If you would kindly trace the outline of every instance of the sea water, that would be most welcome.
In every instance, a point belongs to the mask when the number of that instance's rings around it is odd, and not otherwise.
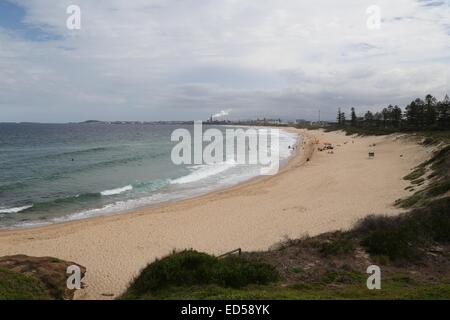
[[[171,150],[177,142],[170,141],[171,133],[178,128],[185,128],[192,132],[194,125],[144,124],[112,124],[95,123],[66,124],[0,123],[0,228],[27,227],[95,216],[124,212],[138,208],[191,197],[236,184],[254,177],[260,173],[260,165],[243,165],[227,161],[214,165],[174,165],[171,160]],[[280,130],[280,162],[285,162],[292,153],[292,148],[296,143],[297,135]],[[214,126],[225,133],[226,126]],[[204,126],[205,131],[212,126]]]

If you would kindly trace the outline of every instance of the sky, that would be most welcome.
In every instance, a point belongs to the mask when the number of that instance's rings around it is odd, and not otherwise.
[[[310,1],[288,0],[0,0],[0,122],[67,122],[91,119],[108,120],[200,120],[216,114],[229,119],[270,118],[317,120],[319,109],[323,120],[334,120],[338,107],[347,112],[353,106],[359,115],[392,104],[404,107],[412,100],[430,93],[440,99],[450,92],[450,0],[318,0]],[[76,4],[81,10],[81,29],[67,29],[67,8]],[[374,11],[367,11],[372,5],[380,9],[380,28],[370,27]]]

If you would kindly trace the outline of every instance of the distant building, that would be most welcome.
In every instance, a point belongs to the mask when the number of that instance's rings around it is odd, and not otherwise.
[[[259,119],[259,117],[256,121],[257,124],[266,125],[278,125],[282,124],[282,123],[281,119],[273,119],[267,118]]]
[[[311,122],[303,119],[296,119],[296,124],[299,125],[309,125],[310,123]]]

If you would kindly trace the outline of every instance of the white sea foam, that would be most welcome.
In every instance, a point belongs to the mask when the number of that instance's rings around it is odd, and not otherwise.
[[[280,146],[279,150],[280,160],[283,160],[290,157],[294,151],[293,147],[298,145],[299,143],[297,134],[292,133],[280,130]]]
[[[211,165],[193,165],[188,168],[191,172],[184,176],[167,181],[171,186],[169,190],[164,191],[145,197],[120,201],[105,205],[100,208],[90,209],[77,212],[45,221],[23,222],[15,226],[24,228],[48,224],[65,221],[76,220],[92,217],[112,214],[116,214],[168,201],[175,201],[206,193],[226,186],[230,186],[245,181],[259,174],[258,165],[252,166],[240,166],[233,161]],[[293,153],[293,147],[298,143],[296,134],[280,130],[280,160],[287,160]],[[100,195],[107,196],[114,195],[133,190],[133,185],[128,185],[124,187],[102,191]],[[26,209],[32,206],[23,207],[0,209],[0,213],[9,212],[18,212]],[[213,179],[211,183],[207,183],[191,187],[188,183],[195,183],[205,179]],[[222,179],[215,179],[220,175]]]
[[[229,170],[229,173],[235,176],[236,173],[237,161],[228,161],[226,162],[209,165],[197,165],[188,167],[192,171],[188,175],[177,178],[170,181],[171,184],[183,184],[192,183],[215,176]],[[288,158],[292,155],[294,149],[293,148],[297,143],[298,134],[291,133],[286,131],[280,130],[279,160],[282,161]],[[245,166],[240,173],[247,178],[251,178],[248,174],[250,169],[249,166]],[[259,171],[254,170],[254,175],[257,175]],[[255,169],[258,165],[254,165]]]
[[[132,190],[134,188],[130,185],[128,185],[123,187],[109,190],[102,191],[101,194],[103,196],[107,196],[119,194],[124,192]]]
[[[33,205],[30,205],[26,206],[17,207],[7,208],[0,208],[0,213],[18,213],[25,210],[30,208],[34,206]]]
[[[91,217],[120,213],[141,207],[143,207],[161,202],[170,200],[174,200],[183,198],[183,196],[174,194],[170,195],[161,193],[157,193],[150,196],[136,199],[131,199],[123,201],[118,201],[104,206],[100,208],[92,209],[78,212],[61,217],[56,218],[52,219],[52,222],[61,222],[65,221],[78,220]]]
[[[170,181],[171,184],[182,184],[195,182],[219,174],[236,166],[238,164],[234,161],[228,161],[226,162],[209,165],[198,165],[190,167],[192,171],[191,173],[187,175]]]

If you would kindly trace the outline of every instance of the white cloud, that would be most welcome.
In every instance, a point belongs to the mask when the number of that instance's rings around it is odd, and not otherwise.
[[[309,2],[294,0],[182,0],[129,1],[109,0],[92,1],[16,0],[26,11],[25,23],[65,37],[54,41],[34,41],[16,36],[12,31],[0,28],[0,121],[73,121],[88,118],[113,119],[199,119],[221,110],[233,107],[233,117],[281,116],[294,118],[314,117],[320,107],[324,116],[333,119],[336,107],[371,107],[394,103],[401,104],[429,92],[441,98],[449,88],[450,53],[450,7],[447,1],[438,6],[429,4],[437,2],[408,0],[388,1],[349,0],[345,1],[319,0]],[[82,14],[82,30],[66,30],[66,7],[70,4],[80,5]],[[366,8],[374,4],[382,8],[382,25],[380,30],[368,30],[366,26]]]

